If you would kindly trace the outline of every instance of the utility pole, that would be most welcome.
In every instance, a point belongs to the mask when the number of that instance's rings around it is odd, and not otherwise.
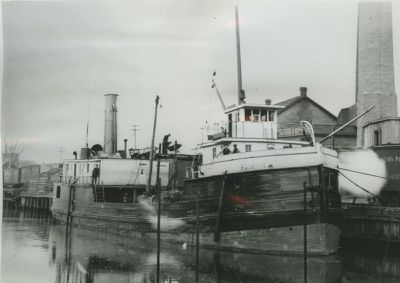
[[[58,147],[58,150],[57,150],[60,154],[60,161],[62,161],[62,153],[65,152],[65,147]]]
[[[154,149],[154,143],[156,127],[157,117],[157,113],[159,102],[159,97],[157,94],[155,101],[155,111],[153,129],[152,138],[150,151],[149,170],[147,183],[146,188],[146,195],[150,197],[151,187],[152,169],[153,165]]]
[[[140,125],[138,125],[134,124],[136,125],[131,125],[131,131],[133,131],[134,135],[134,147],[135,151],[137,149],[137,145],[136,141],[137,137],[137,131],[140,131]]]

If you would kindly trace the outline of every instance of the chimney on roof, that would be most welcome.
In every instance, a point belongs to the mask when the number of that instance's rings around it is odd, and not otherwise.
[[[271,105],[271,101],[272,103],[271,99],[266,99],[265,102],[266,105]]]
[[[300,96],[303,97],[307,97],[307,87],[300,87],[299,91],[300,89]]]

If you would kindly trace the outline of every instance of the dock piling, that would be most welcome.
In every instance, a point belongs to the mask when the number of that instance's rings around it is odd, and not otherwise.
[[[155,282],[159,283],[160,281],[160,233],[161,203],[161,180],[159,176],[160,174],[160,162],[161,148],[161,144],[159,144],[159,154],[157,162],[156,186],[157,192],[158,205],[157,214],[157,281]]]
[[[196,257],[195,261],[196,275],[196,283],[200,282],[199,281],[199,247],[200,243],[199,238],[199,193],[197,189],[196,198]]]
[[[304,238],[304,283],[307,283],[307,189],[306,182],[304,182],[303,185],[303,197],[304,205],[303,203],[304,213],[304,230],[303,234]]]

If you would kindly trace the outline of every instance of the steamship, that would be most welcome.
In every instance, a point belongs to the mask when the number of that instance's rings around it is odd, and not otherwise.
[[[116,95],[106,95],[105,128],[104,150],[101,146],[94,147],[96,153],[89,157],[64,161],[62,181],[54,185],[52,212],[57,220],[70,224],[127,234],[137,237],[155,237],[157,229],[157,211],[153,196],[149,198],[150,193],[161,187],[161,216],[160,227],[162,240],[183,244],[194,244],[196,233],[200,234],[200,245],[204,247],[232,250],[299,254],[303,253],[305,245],[309,254],[329,255],[337,251],[340,232],[340,196],[338,190],[338,157],[335,151],[324,147],[315,141],[312,126],[304,120],[300,131],[307,137],[303,140],[288,140],[283,138],[285,130],[279,127],[277,111],[284,106],[245,103],[241,85],[240,54],[238,47],[238,105],[226,109],[213,79],[213,85],[223,106],[226,117],[226,125],[223,130],[207,136],[207,141],[200,144],[195,155],[165,154],[157,155],[159,160],[136,158],[121,158],[117,151],[117,118]],[[92,174],[94,168],[100,168],[99,176],[94,182]],[[238,40],[238,14],[236,9],[237,35]],[[158,170],[152,170],[159,161]],[[122,155],[126,155],[126,148]]]
[[[303,121],[303,130],[308,138],[302,141],[291,141],[278,138],[278,120],[277,112],[282,106],[266,104],[250,104],[242,103],[226,110],[226,130],[209,136],[207,141],[200,144],[196,155],[188,156],[176,154],[159,155],[159,170],[153,169],[149,190],[155,192],[157,170],[162,190],[161,221],[161,239],[169,242],[193,244],[197,227],[200,234],[200,245],[204,247],[233,250],[299,254],[303,252],[303,230],[306,222],[308,253],[325,255],[337,252],[340,230],[337,225],[340,220],[340,196],[338,192],[337,153],[315,142],[311,125]],[[157,162],[128,156],[119,155],[116,149],[117,140],[116,113],[116,95],[106,95],[105,139],[103,152],[64,161],[62,181],[54,184],[53,203],[51,209],[56,220],[69,224],[131,235],[137,237],[154,237],[156,230],[156,202],[154,197],[146,198],[146,185],[149,179],[150,167],[156,168]],[[98,179],[93,182],[92,172],[97,167],[101,170]]]

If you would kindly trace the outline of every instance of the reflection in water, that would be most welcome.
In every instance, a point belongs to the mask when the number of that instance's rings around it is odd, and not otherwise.
[[[1,282],[11,283],[28,282],[82,283],[135,282],[156,282],[156,250],[155,241],[144,237],[140,239],[81,229],[74,227],[67,229],[62,225],[53,225],[49,214],[44,211],[20,210],[4,210],[2,246],[2,263]],[[199,282],[303,282],[303,257],[296,257],[226,252],[200,249]],[[382,257],[349,252],[341,257],[337,256],[327,257],[310,257],[308,264],[308,282],[378,282],[397,281],[400,277],[400,258],[386,257],[382,263]],[[163,243],[161,249],[161,265],[160,274],[161,282],[196,282],[195,249],[189,246],[173,245]]]

